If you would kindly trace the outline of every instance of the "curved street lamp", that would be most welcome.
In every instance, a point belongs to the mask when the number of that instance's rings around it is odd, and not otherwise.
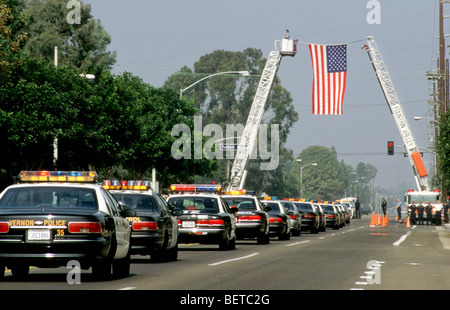
[[[180,89],[180,99],[182,99],[182,93],[192,87],[206,79],[219,75],[228,74],[239,74],[243,76],[248,76],[250,75],[248,71],[228,71],[226,72],[221,72],[209,75],[195,82],[187,87],[183,89]]]

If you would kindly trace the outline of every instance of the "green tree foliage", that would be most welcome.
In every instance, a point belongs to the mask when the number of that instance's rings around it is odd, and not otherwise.
[[[442,116],[441,116],[439,128],[439,136],[437,142],[437,151],[439,166],[438,177],[437,175],[436,181],[442,188],[444,194],[450,192],[450,113],[448,112]]]
[[[57,46],[59,51],[58,63],[67,65],[79,72],[97,74],[103,69],[111,69],[116,61],[116,53],[108,51],[107,48],[111,41],[109,34],[105,31],[99,20],[95,20],[91,14],[91,5],[84,5],[80,0],[80,23],[69,23],[66,19],[72,8],[67,8],[67,1],[55,0],[23,0],[24,6],[23,12],[26,17],[26,23],[24,30],[29,34],[29,38],[26,44],[26,52],[29,57],[37,57],[50,62],[54,60],[54,47]]]
[[[27,34],[22,31],[23,24],[22,15],[18,10],[18,0],[2,0],[0,3],[0,78],[12,73],[12,70],[20,64],[21,49],[27,36]]]

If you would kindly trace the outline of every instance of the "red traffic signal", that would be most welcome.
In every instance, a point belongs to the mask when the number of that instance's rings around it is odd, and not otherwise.
[[[387,154],[390,155],[394,155],[394,141],[388,141],[387,144]]]

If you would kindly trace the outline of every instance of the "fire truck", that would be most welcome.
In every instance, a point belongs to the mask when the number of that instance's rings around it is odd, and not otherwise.
[[[366,37],[367,44],[362,47],[366,50],[380,85],[393,118],[403,142],[406,152],[412,168],[417,187],[417,190],[408,190],[405,196],[405,203],[408,207],[408,216],[410,213],[410,206],[413,201],[416,205],[421,201],[424,206],[429,202],[433,205],[433,220],[436,211],[442,209],[440,190],[434,190],[430,189],[427,170],[424,165],[417,145],[404,113],[400,102],[386,67],[373,37]]]

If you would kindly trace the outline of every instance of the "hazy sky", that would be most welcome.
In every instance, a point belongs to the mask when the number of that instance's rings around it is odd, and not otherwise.
[[[343,116],[311,115],[312,69],[308,46],[304,43],[299,44],[299,51],[295,57],[286,57],[282,59],[278,75],[283,85],[292,95],[295,107],[300,117],[291,131],[287,145],[296,155],[310,145],[334,146],[338,154],[338,159],[354,167],[360,162],[373,164],[378,170],[375,185],[390,187],[400,183],[407,183],[409,188],[416,188],[408,158],[403,157],[403,145],[365,50],[361,49],[367,36],[373,36],[381,52],[418,145],[424,148],[430,145],[428,134],[431,130],[427,120],[414,121],[413,116],[425,116],[431,107],[428,103],[430,85],[425,73],[435,69],[435,60],[437,56],[438,14],[438,0],[380,0],[380,24],[369,24],[366,17],[372,10],[366,7],[370,0],[320,0],[221,0],[83,0],[91,5],[94,18],[99,19],[112,38],[111,50],[117,51],[117,63],[113,71],[118,74],[127,71],[139,76],[147,83],[160,87],[168,77],[185,65],[191,68],[201,56],[217,50],[241,51],[248,47],[262,49],[265,58],[274,47],[274,41],[281,39],[287,27],[292,36],[302,42],[326,44],[348,43],[348,66],[347,87],[344,100]],[[396,144],[396,156],[386,156],[387,140],[394,140]],[[431,156],[426,152],[423,160],[430,171]],[[450,15],[450,4],[444,4],[444,15]],[[444,25],[444,31],[450,34],[450,20]]]

